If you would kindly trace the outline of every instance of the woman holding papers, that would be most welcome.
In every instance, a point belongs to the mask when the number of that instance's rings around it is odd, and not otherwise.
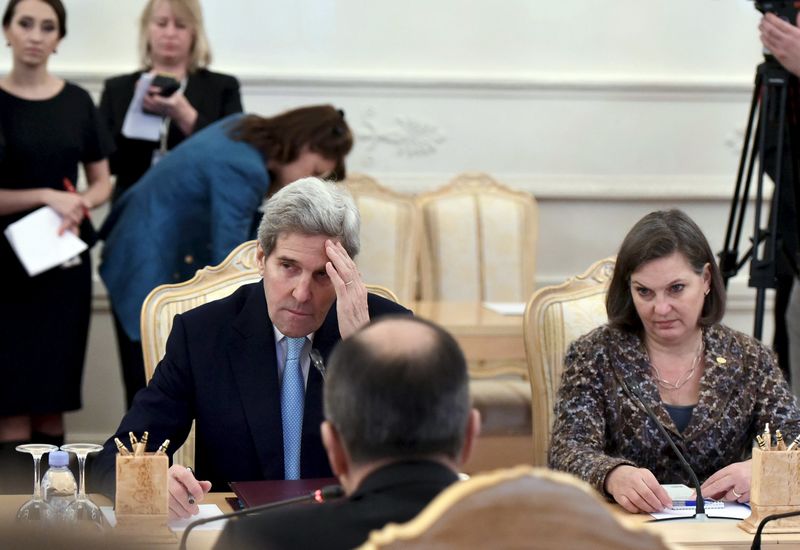
[[[109,79],[105,83],[99,109],[113,135],[117,148],[110,158],[111,170],[116,177],[113,200],[138,181],[151,165],[193,133],[230,114],[242,111],[238,81],[234,77],[207,70],[211,55],[204,27],[201,7],[198,0],[149,0],[141,14],[139,34],[141,70]],[[145,128],[132,124],[133,119],[144,122]],[[160,74],[158,82],[152,79]]]
[[[272,193],[289,183],[306,176],[344,178],[344,159],[352,145],[352,136],[342,113],[328,104],[301,108],[268,118],[235,114],[209,126],[185,141],[144,175],[141,180],[116,202],[101,233],[106,236],[100,273],[109,293],[122,362],[128,407],[145,382],[139,325],[141,308],[147,293],[160,284],[181,282],[191,278],[198,269],[221,262],[234,247],[253,237],[259,207],[267,192]]]
[[[720,324],[726,302],[723,281],[709,244],[696,224],[679,210],[649,213],[634,226],[621,245],[607,297],[608,324],[577,339],[568,350],[557,403],[550,452],[550,465],[586,480],[631,512],[660,510],[672,503],[661,483],[692,483],[653,420],[645,413],[645,405],[652,409],[698,477],[705,497],[744,502],[749,500],[751,469],[749,457],[754,438],[768,422],[773,434],[778,428],[788,442],[800,433],[800,410],[770,351],[755,339]]]
[[[111,172],[116,176],[113,204],[157,162],[188,137],[212,123],[231,114],[242,112],[242,107],[238,81],[232,76],[209,71],[206,67],[211,62],[211,54],[204,27],[202,10],[198,0],[149,0],[142,11],[139,23],[139,46],[141,70],[111,78],[105,82],[99,108],[116,144],[116,150],[110,157]],[[117,338],[128,406],[134,394],[144,384],[143,361],[138,341],[132,346],[125,338]],[[159,86],[155,75],[165,82],[179,85],[177,91]],[[121,330],[117,323],[117,334]]]
[[[56,211],[63,219],[60,230],[77,232],[89,209],[106,201],[112,191],[106,158],[113,145],[86,91],[49,73],[47,63],[66,33],[64,8],[60,0],[12,0],[8,4],[2,19],[5,37],[13,58],[12,71],[0,80],[0,125],[4,139],[4,151],[0,163],[0,230],[45,205]],[[90,313],[91,275],[88,252],[66,264],[30,278],[4,236],[0,241],[2,327],[0,331],[0,435],[0,491],[14,477],[6,468],[17,444],[32,441],[60,444],[63,440],[62,412],[81,407],[80,388]],[[75,193],[73,186],[82,163],[89,188],[82,194]],[[25,487],[29,482],[29,461],[23,457]]]

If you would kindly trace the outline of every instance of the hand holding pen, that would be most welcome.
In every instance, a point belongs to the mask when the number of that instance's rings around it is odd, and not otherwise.
[[[212,485],[210,481],[198,481],[191,469],[180,465],[175,464],[169,468],[169,519],[181,518],[185,519],[199,513],[198,502],[202,502]]]
[[[63,185],[66,191],[74,194],[78,194],[76,189],[70,180],[70,179],[65,177],[63,180]],[[82,205],[82,209],[83,217],[90,218],[89,205],[88,201],[83,197],[81,197]]]
[[[64,191],[52,189],[46,189],[43,198],[43,203],[52,208],[61,216],[63,220],[58,232],[59,236],[67,230],[77,234],[80,224],[84,217],[88,216],[88,212],[91,205],[83,196],[77,193],[74,187],[68,178],[64,178],[63,184]]]

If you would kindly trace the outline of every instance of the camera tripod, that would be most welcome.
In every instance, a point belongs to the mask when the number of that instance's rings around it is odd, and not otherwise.
[[[724,248],[719,254],[721,272],[726,286],[749,259],[750,267],[748,286],[756,289],[755,313],[753,335],[758,339],[762,338],[766,288],[777,288],[778,277],[797,273],[798,197],[800,170],[794,148],[800,146],[798,123],[800,100],[797,96],[797,80],[770,55],[757,69],[748,120],[726,232]],[[750,247],[740,260],[738,253],[756,160],[758,159],[757,183],[754,206],[754,229],[750,241]],[[762,229],[762,216],[764,201],[764,173],[772,177],[774,185],[769,214]],[[759,117],[755,129],[755,139],[751,140],[756,113]],[[774,166],[768,166],[768,161],[774,153]]]

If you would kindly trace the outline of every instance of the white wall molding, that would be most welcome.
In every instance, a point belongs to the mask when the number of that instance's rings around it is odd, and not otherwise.
[[[236,75],[248,93],[269,93],[274,90],[296,89],[353,92],[376,90],[404,92],[413,91],[429,94],[450,96],[454,93],[477,94],[483,96],[487,94],[598,93],[626,96],[634,95],[665,96],[672,101],[708,97],[740,101],[753,93],[753,75],[734,75],[724,78],[710,78],[676,74],[666,75],[633,73],[600,75],[557,73],[523,73],[503,74],[491,72],[481,73],[382,73],[378,71],[350,72],[266,72],[238,67],[214,67],[212,69]],[[60,76],[80,83],[91,89],[100,88],[104,79],[114,75],[132,72],[135,67],[122,66],[88,70],[84,67],[66,67],[56,71]]]
[[[700,201],[728,203],[732,199],[735,183],[735,172],[730,177],[710,175],[688,175],[684,174],[670,175],[640,174],[613,175],[579,174],[556,175],[536,174],[501,173],[491,172],[493,178],[509,186],[532,193],[540,201],[552,200],[590,202],[604,201],[625,202],[651,200],[670,202]],[[443,185],[455,177],[458,173],[384,173],[369,171],[370,175],[388,187],[407,193],[421,193]],[[771,184],[767,183],[765,199],[771,196]]]

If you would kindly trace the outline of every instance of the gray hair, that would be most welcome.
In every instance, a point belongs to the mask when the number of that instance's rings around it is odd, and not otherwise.
[[[289,184],[277,192],[266,202],[263,215],[258,229],[257,238],[267,257],[274,249],[278,237],[283,233],[298,233],[308,235],[323,235],[340,239],[341,243],[351,258],[355,258],[360,248],[360,216],[356,205],[348,191],[341,185],[314,177],[306,177]]]

